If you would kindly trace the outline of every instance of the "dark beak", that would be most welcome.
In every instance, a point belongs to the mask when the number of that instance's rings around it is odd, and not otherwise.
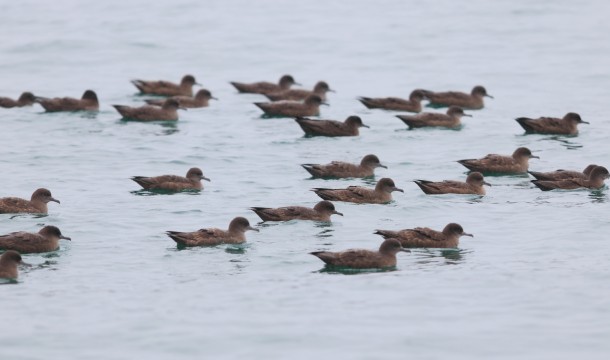
[[[378,168],[379,167],[387,169],[388,167],[382,164],[378,164]]]
[[[195,82],[194,85],[202,86],[202,84],[200,83]]]
[[[465,236],[474,237],[474,235],[469,233],[463,233],[460,235]]]
[[[539,159],[541,158],[539,156],[531,155],[530,158],[534,158]]]
[[[488,94],[484,96],[494,99],[494,97]]]
[[[399,191],[404,193],[404,190],[396,187],[393,187],[392,190],[395,191]]]
[[[302,84],[297,82],[293,82],[293,85],[302,86]]]
[[[483,184],[484,185],[491,186],[489,187],[493,186],[489,183],[484,181]]]
[[[204,176],[201,176],[201,180],[205,180],[209,182],[210,182],[212,181],[208,178]]]
[[[211,98],[210,96],[210,99],[219,100],[218,98],[212,96]]]
[[[189,110],[187,108],[183,106],[180,106],[177,108],[185,111]]]
[[[590,124],[590,123],[586,121],[582,121],[581,119],[580,123],[589,124]]]
[[[326,91],[336,93],[336,91],[332,89],[329,89]]]
[[[361,127],[370,128],[368,125],[362,124],[361,123]]]
[[[65,237],[67,236],[60,235],[59,238],[62,239],[66,240],[71,241],[71,238],[69,237]]]
[[[337,211],[333,211],[333,214],[340,215],[340,216],[344,216],[343,213]]]
[[[321,105],[330,106],[329,103],[325,102],[321,102]]]
[[[400,252],[401,251],[402,252],[406,252],[411,253],[411,250],[405,248],[401,248]]]
[[[470,114],[463,113],[462,116],[468,117],[472,117],[472,115]]]
[[[52,197],[51,198],[49,201],[52,201],[57,203],[60,204],[60,201]]]
[[[256,228],[250,226],[246,229],[258,232],[260,232],[260,230]]]

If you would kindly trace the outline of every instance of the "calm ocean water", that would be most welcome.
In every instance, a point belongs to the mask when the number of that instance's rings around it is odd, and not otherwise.
[[[411,180],[465,179],[465,169],[454,160],[512,151],[526,145],[542,159],[530,161],[531,170],[581,169],[591,162],[609,166],[610,24],[607,20],[610,7],[605,1],[379,1],[375,2],[273,1],[78,2],[68,0],[0,2],[0,27],[5,35],[0,45],[0,96],[16,96],[27,89],[41,96],[80,96],[85,89],[94,89],[102,101],[100,114],[43,113],[41,107],[0,110],[1,196],[28,197],[37,187],[48,187],[62,205],[51,203],[48,217],[0,215],[0,232],[36,231],[44,224],[56,224],[72,241],[53,254],[25,256],[34,267],[21,273],[20,284],[0,287],[0,359],[191,359],[195,358],[484,359],[606,359],[610,351],[610,256],[608,191],[540,192],[524,177],[491,177],[487,197],[425,196]],[[249,232],[247,247],[196,248],[179,251],[163,231],[227,226],[233,216],[246,216],[253,224],[259,221],[249,206],[314,205],[319,199],[308,189],[372,183],[361,180],[312,180],[298,164],[336,160],[356,162],[365,154],[374,153],[390,168],[377,170],[377,177],[392,177],[405,193],[395,193],[393,204],[377,206],[336,203],[337,210],[345,213],[330,225],[301,222],[260,224],[260,233]],[[252,102],[264,100],[260,95],[238,95],[227,81],[275,80],[288,72],[307,88],[324,79],[338,92],[329,96],[330,107],[322,107],[322,118],[342,119],[356,113],[371,127],[355,138],[306,138],[292,119],[264,119]],[[457,222],[476,237],[463,239],[457,251],[419,250],[400,255],[397,271],[349,276],[322,272],[322,263],[307,252],[353,248],[377,248],[381,241],[373,229],[397,229],[424,226],[441,229],[447,222]],[[479,83],[496,97],[466,120],[462,131],[424,130],[410,131],[390,112],[366,110],[356,96],[407,96],[413,88],[468,91]],[[139,104],[142,100],[128,80],[135,78],[176,80],[190,72],[220,100],[208,108],[187,110],[176,125],[123,123],[110,104]],[[181,174],[198,165],[211,180],[201,194],[142,196],[129,177],[137,175]],[[513,119],[519,116],[561,116],[573,110],[592,124],[581,126],[580,136],[568,138],[525,134]]]

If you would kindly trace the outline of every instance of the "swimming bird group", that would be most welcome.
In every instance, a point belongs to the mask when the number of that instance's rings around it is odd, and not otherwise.
[[[519,147],[511,155],[489,154],[481,158],[457,160],[470,171],[465,180],[413,180],[426,195],[454,194],[482,196],[486,194],[485,186],[491,186],[483,176],[530,174],[536,178],[532,184],[542,190],[600,189],[610,174],[605,167],[593,164],[589,165],[582,171],[560,169],[552,172],[529,171],[529,159],[538,158],[527,147]],[[299,85],[291,75],[283,75],[277,83],[264,81],[251,83],[231,82],[239,93],[261,94],[271,101],[253,103],[268,117],[292,117],[308,136],[360,136],[359,128],[368,128],[360,116],[349,115],[344,121],[313,119],[307,117],[319,116],[321,105],[327,104],[327,93],[335,91],[324,81],[318,81],[312,90],[292,89],[292,85]],[[368,108],[413,113],[396,115],[411,129],[430,127],[461,129],[461,117],[473,117],[465,110],[479,110],[484,108],[484,97],[493,98],[483,86],[475,86],[470,93],[451,91],[438,92],[421,89],[414,89],[406,99],[395,97],[378,98],[360,97],[359,101]],[[361,269],[395,267],[397,254],[410,248],[456,248],[461,236],[474,236],[465,232],[461,225],[451,222],[440,231],[424,227],[400,230],[376,230],[384,239],[378,250],[352,249],[338,252],[318,251],[311,252],[330,267]],[[344,216],[335,207],[332,201],[361,204],[386,204],[393,201],[393,192],[404,192],[390,177],[378,179],[374,188],[354,185],[343,188],[321,187],[310,189],[322,199],[312,208],[296,205],[289,205],[275,208],[258,206],[249,208],[264,221],[307,221],[330,222],[332,215]],[[146,105],[135,107],[123,105],[112,105],[124,119],[139,121],[177,121],[179,109],[207,107],[210,99],[216,99],[209,90],[203,88],[194,93],[193,87],[199,85],[194,76],[186,74],[179,83],[160,80],[133,80],[132,84],[143,94],[157,97],[145,99]],[[0,258],[0,278],[17,279],[17,265],[22,264],[21,253],[43,253],[57,250],[61,240],[70,240],[56,226],[46,225],[36,233],[20,231],[0,236],[0,249],[5,251]],[[231,220],[227,229],[205,228],[194,231],[166,231],[167,235],[180,247],[203,246],[245,243],[247,231],[259,231],[244,217],[239,216]],[[99,111],[98,96],[93,90],[86,90],[81,98],[36,96],[31,92],[24,92],[15,100],[0,96],[0,107],[9,108],[29,106],[39,104],[48,112]],[[312,177],[327,180],[350,178],[374,178],[376,168],[387,168],[375,154],[367,154],[357,164],[336,160],[326,164],[300,164]],[[192,167],[183,175],[134,176],[130,178],[146,191],[178,192],[203,190],[202,180],[210,181],[199,167]],[[516,119],[526,132],[573,136],[578,134],[577,124],[589,124],[576,113],[570,112],[561,118],[544,117],[536,118],[520,117]],[[34,191],[29,200],[15,197],[0,198],[0,214],[47,214],[49,202],[61,203],[45,187]],[[434,112],[422,112],[422,101],[429,101],[428,106],[433,108],[447,107],[446,113]]]

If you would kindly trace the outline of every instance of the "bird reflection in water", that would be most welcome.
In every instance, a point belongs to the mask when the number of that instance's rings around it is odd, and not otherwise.
[[[563,135],[565,136],[560,136],[556,135],[554,136],[550,136],[543,139],[544,140],[557,141],[561,143],[561,145],[565,147],[570,150],[574,150],[582,148],[583,146],[582,144],[568,140],[568,139],[577,137],[576,136],[576,135],[569,136]]]
[[[456,265],[462,263],[467,255],[473,251],[456,248],[437,249],[427,248],[423,248],[421,249],[411,249],[413,255],[419,260],[415,261],[420,264],[438,263],[441,262],[446,265]]]
[[[155,131],[153,134],[157,136],[165,136],[174,134],[179,132],[178,125],[176,121],[158,121],[144,122],[140,121],[121,118],[121,119],[117,120],[117,123],[122,125],[137,124],[148,124],[157,125],[161,127],[161,131]]]
[[[315,235],[316,237],[321,238],[325,238],[332,237],[334,230],[333,228],[332,230],[332,222],[315,222],[315,227],[321,230],[320,232]]]
[[[314,271],[319,273],[336,274],[350,275],[367,274],[389,272],[397,270],[397,267],[380,268],[362,269],[357,269],[345,267],[339,267],[335,266],[325,265],[321,270]]]
[[[243,243],[241,244],[230,244],[226,246],[225,251],[226,253],[235,254],[245,254],[248,247],[248,243]]]
[[[161,122],[156,122],[162,127],[161,131],[155,133],[155,135],[160,136],[166,136],[174,134],[179,132],[176,122],[163,121]]]
[[[605,188],[606,190],[606,185],[600,189],[595,190],[591,191],[589,195],[587,196],[590,198],[592,203],[604,203],[608,200],[607,196],[604,192]]]

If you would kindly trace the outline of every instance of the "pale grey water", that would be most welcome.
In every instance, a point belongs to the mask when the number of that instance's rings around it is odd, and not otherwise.
[[[606,359],[610,351],[610,253],[607,190],[541,193],[523,177],[493,177],[487,197],[426,197],[411,181],[415,179],[463,179],[466,171],[455,160],[511,151],[526,145],[542,158],[531,162],[531,170],[580,169],[591,162],[608,166],[610,55],[610,7],[605,1],[384,1],[373,2],[185,1],[162,3],[142,1],[25,1],[0,3],[0,96],[16,96],[26,89],[42,96],[79,96],[87,87],[97,91],[102,105],[99,115],[43,114],[40,107],[0,110],[2,196],[28,197],[35,188],[47,186],[62,203],[51,204],[47,218],[0,216],[0,233],[22,230],[35,231],[43,224],[55,224],[74,240],[52,255],[26,255],[35,268],[22,273],[19,285],[0,286],[0,359],[53,359],[330,358],[355,359],[404,358],[427,359],[571,358]],[[335,204],[345,217],[335,217],[331,226],[302,222],[262,225],[260,233],[248,233],[248,245],[243,252],[224,247],[178,250],[163,231],[225,226],[238,214],[258,223],[249,206],[314,205],[319,199],[307,189],[362,184],[363,180],[313,181],[297,164],[336,160],[357,161],[367,153],[376,153],[389,169],[378,169],[377,178],[391,176],[406,193],[395,193],[395,202],[386,206]],[[227,81],[274,80],[288,72],[307,87],[322,79],[336,89],[321,117],[339,119],[355,113],[371,126],[355,138],[305,138],[291,119],[262,119],[253,103],[263,97],[237,94]],[[427,226],[439,228],[454,220],[476,236],[462,240],[459,251],[419,250],[399,256],[398,271],[350,276],[320,272],[323,264],[307,252],[324,249],[376,248],[381,240],[372,230]],[[480,83],[495,97],[458,131],[426,130],[410,131],[390,112],[367,110],[354,99],[358,96],[406,96],[414,88],[467,90]],[[221,100],[206,108],[184,112],[176,125],[121,123],[111,104],[141,103],[128,79],[178,79],[188,72],[193,74]],[[212,181],[201,194],[138,196],[131,175],[183,174],[190,166],[199,166]],[[514,117],[564,114],[575,110],[591,125],[583,125],[577,138],[524,135]]]

